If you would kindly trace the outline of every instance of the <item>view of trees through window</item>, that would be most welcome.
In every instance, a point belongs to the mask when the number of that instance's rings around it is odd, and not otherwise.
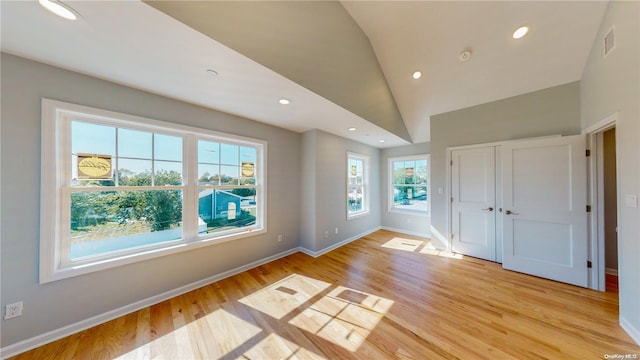
[[[75,259],[182,238],[183,204],[183,137],[78,121],[71,121],[72,155],[70,210],[71,259]],[[256,224],[256,180],[255,176],[256,148],[225,143],[198,140],[198,232],[202,235]]]
[[[407,158],[409,159],[396,159],[391,161],[392,177],[392,209],[397,209],[424,212],[428,212],[428,160],[423,158],[421,159]]]
[[[206,230],[204,234],[221,232],[229,229],[253,225],[256,223],[256,209],[257,199],[255,167],[257,152],[255,147],[204,140],[198,140],[198,179],[199,197],[198,201],[199,217],[206,225]]]

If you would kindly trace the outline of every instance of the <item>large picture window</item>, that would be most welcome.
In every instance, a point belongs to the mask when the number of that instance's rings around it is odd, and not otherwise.
[[[425,215],[429,213],[429,185],[428,181],[429,177],[429,155],[419,155],[415,156],[393,158],[389,159],[390,186],[389,187],[389,210],[393,212],[407,212]]]
[[[369,212],[369,201],[368,186],[369,158],[363,155],[348,153],[347,180],[347,214],[348,218],[364,215]]]
[[[41,282],[51,281],[156,256],[242,237],[264,231],[265,217],[263,166],[265,142],[239,137],[44,99],[43,103],[42,144]]]

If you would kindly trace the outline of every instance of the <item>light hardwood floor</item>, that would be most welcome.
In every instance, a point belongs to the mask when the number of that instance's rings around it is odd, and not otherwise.
[[[496,263],[438,252],[430,247],[428,240],[382,230],[351,243],[317,259],[298,253],[114,320],[20,355],[13,359],[367,359],[604,359],[606,354],[640,354],[640,349],[618,325],[618,301],[616,292],[598,292],[504,270]]]

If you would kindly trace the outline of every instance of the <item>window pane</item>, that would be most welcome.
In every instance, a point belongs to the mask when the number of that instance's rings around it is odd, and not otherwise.
[[[199,224],[199,234],[205,234],[250,226],[256,223],[257,210],[256,201],[256,188],[236,188],[234,189],[200,189],[198,202],[199,216],[202,223]]]
[[[246,147],[242,146],[241,145],[240,150],[241,161],[248,161],[255,162],[256,160],[256,149],[251,147]]]
[[[235,165],[239,166],[239,148],[237,145],[227,144],[222,143],[221,146],[221,163],[228,165]]]
[[[118,176],[119,186],[151,186],[152,184],[151,176],[152,162],[148,160],[118,159]]]
[[[72,153],[76,154],[80,153],[108,155],[115,156],[115,134],[116,129],[114,127],[104,126],[74,121],[71,123],[72,131]]]
[[[219,164],[220,162],[219,158],[220,154],[220,144],[216,142],[205,141],[200,139],[198,142],[198,163],[206,163]]]
[[[364,210],[363,197],[363,186],[348,186],[348,212],[358,212]]]
[[[416,167],[414,183],[417,184],[427,184],[427,178],[428,174],[427,167],[427,161],[425,160],[419,160],[417,161],[416,162]]]
[[[404,175],[405,175],[404,164],[403,162],[402,162],[397,161],[393,162],[393,183],[396,184],[404,184],[405,180]]]
[[[255,177],[256,167],[256,149],[248,147],[240,147],[241,175],[240,185],[255,185],[256,183]]]
[[[353,159],[349,159],[349,166],[348,170],[349,184],[352,185],[363,185],[363,172],[364,162],[361,160]]]
[[[152,133],[126,129],[118,129],[118,157],[123,157],[145,159],[152,159]]]
[[[426,212],[428,209],[427,186],[394,186],[393,193],[393,206],[398,209],[411,210]]]
[[[154,180],[154,186],[174,185],[178,185],[178,186],[183,184],[182,173],[182,163],[178,162],[160,161],[155,161],[154,166],[155,175]]]
[[[198,167],[198,184],[201,185],[208,184],[215,185],[219,185],[220,176],[219,175],[219,165],[199,164]]]
[[[223,165],[219,168],[221,168],[221,184],[224,185],[238,185],[239,172],[240,168],[237,166],[229,166]]]
[[[404,170],[403,168],[404,176],[404,184],[414,184],[415,170],[415,161],[405,161],[404,164]]]
[[[71,246],[70,251],[72,260],[87,257],[105,254],[118,251],[175,240],[182,238],[182,190],[150,190],[148,191],[78,192],[71,194]]]
[[[165,160],[182,161],[182,139],[181,137],[158,134],[154,134],[154,160]]]

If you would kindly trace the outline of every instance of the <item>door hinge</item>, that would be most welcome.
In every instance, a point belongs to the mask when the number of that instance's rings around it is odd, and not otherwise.
[[[591,211],[591,205],[587,205],[586,208],[586,212],[590,213]]]
[[[450,166],[453,166],[453,160],[450,161]]]
[[[452,196],[451,198],[451,202],[454,202],[454,198]]]
[[[587,261],[587,268],[592,268],[592,262],[591,261]]]
[[[454,238],[454,234],[451,234],[450,237],[452,241]]]
[[[586,151],[586,155],[587,157],[591,156],[591,152],[588,148]]]

